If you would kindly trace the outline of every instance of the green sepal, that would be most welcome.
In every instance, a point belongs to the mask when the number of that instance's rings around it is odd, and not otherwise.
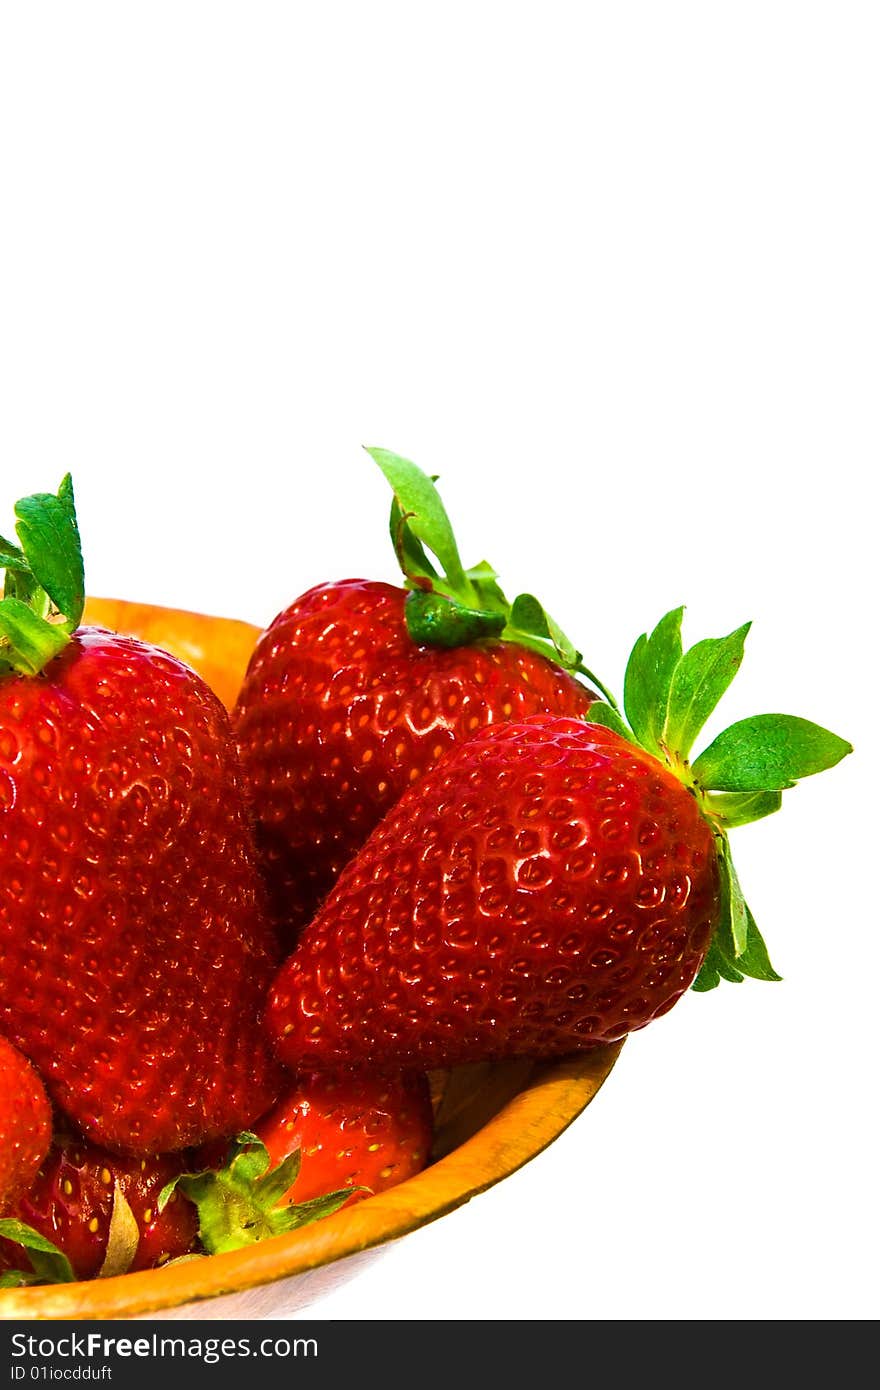
[[[719,920],[702,966],[692,986],[696,992],[705,992],[716,987],[722,979],[732,983],[740,983],[745,976],[770,982],[782,980],[771,964],[767,949],[753,916],[744,899],[725,835],[719,849],[720,899]]]
[[[705,804],[715,822],[724,828],[728,829],[754,822],[778,811],[782,804],[782,792],[777,790],[735,793],[715,792],[707,792],[705,796]]]
[[[627,741],[637,745],[637,741],[633,733],[626,724],[617,710],[605,702],[597,700],[591,705],[587,722],[601,725],[612,730]]]
[[[722,875],[726,874],[726,891],[728,902],[729,937],[732,948],[732,957],[739,958],[746,949],[748,932],[748,922],[745,902],[738,876],[730,854],[729,843],[725,837],[721,859]]]
[[[467,608],[437,593],[414,590],[406,597],[405,616],[408,633],[416,644],[445,648],[455,648],[469,645],[477,641],[500,636],[506,627],[505,617],[502,613]]]
[[[26,675],[35,675],[68,644],[69,636],[65,626],[50,622],[35,613],[27,604],[17,597],[5,596],[0,601],[0,637],[7,639],[0,647],[0,669],[5,668]]]
[[[563,631],[534,595],[522,594],[517,596],[510,608],[508,621],[503,634],[505,639],[539,653],[564,669],[584,676],[604,698],[609,705],[615,707],[614,698],[594,674],[583,663],[582,655]]]
[[[377,464],[394,491],[389,524],[394,550],[408,588],[419,597],[418,602],[409,601],[406,614],[408,632],[417,644],[453,648],[493,637],[537,652],[561,667],[586,678],[613,707],[614,699],[585,665],[573,643],[532,594],[520,594],[511,605],[500,586],[495,569],[486,561],[464,570],[449,518],[435,485],[436,478],[425,473],[411,461],[385,449],[367,447],[366,451]]]
[[[674,670],[668,692],[668,705],[662,738],[683,759],[688,756],[697,736],[739,670],[744,655],[744,643],[751,624],[746,623],[724,638],[702,640],[682,654]]]
[[[581,659],[580,654],[571,641],[545,610],[536,597],[530,594],[521,594],[515,598],[510,610],[509,625],[512,631],[542,639],[552,644],[559,664],[568,669],[575,669]]]
[[[732,983],[742,983],[743,977],[740,972],[730,969],[714,937],[713,937],[706,955],[699,971],[691,987],[694,992],[707,992],[717,987],[723,978]]]
[[[852,751],[852,745],[820,726],[795,716],[768,713],[739,721],[722,732],[693,763],[693,774],[702,786],[711,790],[737,792],[785,790],[795,785],[797,780],[830,768]]]
[[[68,1257],[52,1242],[28,1225],[15,1218],[2,1218],[0,1222],[0,1236],[21,1245],[26,1252],[33,1270],[33,1275],[17,1271],[9,1272],[19,1277],[19,1285],[2,1285],[6,1287],[13,1287],[36,1282],[47,1283],[75,1283],[76,1278]]]
[[[510,606],[506,597],[497,581],[499,576],[488,562],[483,561],[466,571],[466,577],[473,591],[480,609],[501,613],[508,619]]]
[[[34,576],[73,631],[81,621],[85,600],[85,580],[80,538],[76,518],[71,477],[68,473],[62,481],[57,495],[42,493],[21,499],[16,503],[15,512],[18,519],[16,529],[24,553]]]
[[[13,543],[0,536],[0,568],[9,571],[29,571],[30,567],[21,549]]]
[[[224,1168],[179,1175],[164,1187],[158,1198],[158,1211],[162,1211],[176,1187],[195,1204],[198,1212],[200,1241],[209,1254],[225,1253],[291,1231],[336,1211],[355,1193],[365,1189],[348,1187],[302,1203],[283,1203],[282,1199],[296,1180],[300,1167],[300,1150],[295,1150],[272,1169],[268,1152],[261,1139],[249,1132],[242,1132],[232,1141]]]
[[[40,493],[21,499],[15,506],[20,547],[0,537],[0,569],[7,571],[0,609],[0,672],[13,672],[35,676],[63,648],[82,618],[85,600],[85,579],[71,478],[68,473],[62,481],[57,494]]]
[[[658,752],[665,728],[670,687],[675,669],[682,656],[681,625],[683,606],[666,613],[649,636],[643,633],[637,640],[630,655],[624,678],[624,708],[632,729],[640,743],[650,751]]]
[[[766,946],[749,907],[745,903],[745,910],[747,922],[747,940],[745,949],[736,960],[737,967],[746,975],[755,979],[778,983],[782,978],[772,966]]]
[[[52,610],[51,600],[38,583],[29,566],[23,567],[13,567],[7,566],[3,591],[4,597],[15,598],[27,605],[36,616],[42,618],[48,616]],[[66,631],[66,627],[62,627],[62,631]]]
[[[411,461],[385,449],[368,447],[366,451],[378,465],[392,488],[407,525],[414,536],[435,555],[454,589],[464,588],[467,583],[450,521],[433,480]]]
[[[425,548],[413,532],[395,494],[392,500],[389,528],[392,541],[401,570],[410,582],[414,583],[420,578],[425,579],[432,583],[439,578],[438,572],[428,558]]]
[[[8,1270],[0,1274],[0,1290],[32,1286],[43,1282],[35,1273],[18,1270]]]

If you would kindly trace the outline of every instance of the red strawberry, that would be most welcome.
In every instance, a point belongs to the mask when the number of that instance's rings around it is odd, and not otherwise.
[[[375,831],[309,926],[272,988],[267,1020],[285,1063],[306,1068],[358,1065],[430,1068],[517,1054],[550,1056],[617,1040],[669,1010],[695,979],[701,989],[745,974],[777,980],[733,871],[724,829],[776,810],[784,787],[841,759],[850,745],[807,721],[773,715],[739,722],[716,739],[692,765],[688,761],[694,737],[738,668],[746,629],[682,652],[679,609],[638,642],[626,674],[626,707],[632,730],[610,706],[597,704],[590,715],[604,724],[543,716],[482,731],[411,789]],[[637,734],[653,751],[636,746]]]
[[[24,1270],[23,1246],[33,1254],[36,1274],[52,1282],[91,1278],[96,1275],[148,1269],[194,1250],[197,1243],[197,1218],[193,1206],[180,1196],[158,1212],[159,1193],[184,1169],[182,1156],[122,1158],[89,1143],[67,1136],[58,1136],[33,1185],[13,1210],[14,1221],[0,1224],[0,1271]],[[32,1239],[34,1235],[54,1246],[61,1259]],[[31,1275],[20,1281],[8,1278],[6,1283],[31,1282]],[[16,1231],[19,1221],[26,1229]]]
[[[595,696],[572,673],[586,673],[573,647],[530,595],[508,604],[487,565],[465,574],[443,506],[430,480],[412,464],[378,449],[372,453],[396,491],[391,530],[411,592],[383,583],[352,579],[313,588],[280,614],[258,640],[233,718],[257,822],[258,838],[278,920],[298,926],[308,920],[343,868],[402,794],[456,745],[491,724],[540,712],[585,716]],[[439,557],[447,572],[442,578],[428,559],[422,541]]]
[[[29,1187],[46,1155],[52,1137],[52,1118],[50,1105],[42,1081],[25,1057],[0,1036],[0,1215],[11,1208],[23,1192]]]
[[[24,499],[17,508],[22,549],[2,541],[0,561],[7,569],[6,595],[0,605],[0,844],[4,873],[0,916],[0,1029],[36,1064],[58,1106],[92,1139],[124,1152],[146,1154],[182,1148],[236,1131],[265,1111],[277,1092],[279,1076],[262,1037],[260,1006],[278,958],[240,785],[240,770],[226,711],[193,670],[155,647],[96,628],[75,630],[82,610],[82,564],[69,478],[57,494]]]
[[[420,1073],[389,1076],[321,1073],[298,1077],[293,1087],[253,1129],[266,1146],[272,1165],[280,1164],[298,1148],[302,1155],[299,1175],[283,1197],[285,1201],[305,1202],[335,1188],[358,1187],[365,1189],[351,1200],[387,1189],[422,1170],[428,1159],[433,1133],[433,1120],[428,1080]]]
[[[419,1073],[383,1077],[375,1075],[301,1075],[252,1133],[240,1134],[231,1146],[225,1165],[216,1143],[199,1152],[205,1168],[177,1178],[164,1193],[179,1187],[198,1208],[200,1240],[207,1253],[222,1253],[305,1225],[373,1193],[389,1188],[420,1171],[428,1161],[433,1134],[433,1115],[427,1078]]]

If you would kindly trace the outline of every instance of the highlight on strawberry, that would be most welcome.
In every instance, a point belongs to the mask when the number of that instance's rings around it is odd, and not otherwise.
[[[448,517],[433,480],[412,462],[383,449],[368,450],[392,487],[391,540],[405,580],[402,587],[373,580],[345,579],[312,587],[277,616],[258,640],[232,717],[256,819],[256,833],[277,922],[291,942],[376,825],[407,789],[456,746],[491,724],[539,713],[584,716],[601,687],[585,666],[579,652],[532,594],[522,594],[508,603],[488,562],[465,570]]]
[[[728,830],[777,811],[784,791],[800,779],[831,767],[852,750],[846,741],[805,719],[776,713],[732,724],[692,760],[696,738],[740,666],[747,627],[683,650],[679,608],[637,641],[626,670],[622,715],[611,702],[596,700],[581,720],[543,714],[484,728],[415,784],[376,828],[303,934],[272,986],[267,1019],[283,1061],[302,1066],[444,1067],[517,1055],[548,1057],[618,1041],[668,1011],[691,984],[701,991],[748,976],[769,981],[779,979],[743,894],[730,855]]]

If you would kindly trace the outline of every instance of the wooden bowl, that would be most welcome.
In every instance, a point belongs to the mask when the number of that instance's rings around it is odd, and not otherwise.
[[[73,1284],[0,1291],[0,1317],[11,1319],[110,1319],[142,1316],[216,1316],[222,1306],[231,1316],[248,1316],[247,1292],[278,1283],[284,1311],[298,1309],[364,1266],[364,1254],[444,1215],[507,1176],[543,1150],[585,1109],[609,1074],[621,1047],[601,1048],[547,1064],[521,1060],[495,1065],[478,1065],[433,1075],[437,1137],[430,1165],[411,1179],[301,1230],[239,1251],[144,1272]],[[229,707],[234,700],[259,629],[247,623],[119,600],[89,599],[84,620],[139,636],[183,658],[204,676]]]

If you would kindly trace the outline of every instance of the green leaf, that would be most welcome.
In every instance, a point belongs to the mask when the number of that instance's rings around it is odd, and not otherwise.
[[[696,992],[706,992],[717,987],[723,978],[732,983],[742,983],[743,976],[737,971],[731,969],[724,957],[714,936],[703,963],[691,987]]]
[[[498,580],[499,575],[488,561],[481,561],[475,566],[469,568],[466,572],[467,578],[475,583],[491,583]]]
[[[274,1169],[269,1169],[259,1181],[257,1185],[261,1205],[266,1209],[270,1209],[278,1204],[298,1178],[301,1166],[301,1152],[298,1147],[284,1159]]]
[[[728,829],[754,822],[778,811],[782,803],[782,794],[779,790],[767,791],[732,793],[711,792],[706,794],[706,804],[714,820],[723,827]]]
[[[18,519],[16,530],[33,574],[59,611],[68,621],[70,632],[77,627],[81,619],[85,601],[85,581],[80,539],[75,514],[72,484],[69,473],[60,484],[58,496],[43,493],[20,499],[15,508]]]
[[[650,636],[642,634],[632,650],[624,678],[624,708],[636,737],[649,750],[657,752],[664,733],[670,687],[675,669],[682,656],[681,627],[683,608],[679,607],[666,614],[658,623]]]
[[[241,1132],[233,1142],[227,1162],[227,1168],[222,1171],[224,1178],[228,1176],[231,1186],[239,1186],[244,1189],[257,1184],[269,1170],[270,1160],[267,1148],[256,1135],[250,1132]]]
[[[512,626],[524,633],[550,640],[550,631],[545,610],[538,600],[532,594],[520,594],[514,599],[510,612],[510,622]]]
[[[639,742],[646,746],[655,747],[650,734],[651,718],[650,713],[651,701],[650,682],[647,674],[648,666],[648,635],[644,633],[639,636],[630,654],[624,677],[623,703],[627,718]]]
[[[39,617],[46,617],[51,610],[51,603],[29,569],[25,570],[7,570],[3,592],[4,597],[14,598],[25,604]]]
[[[590,706],[588,720],[587,722],[601,725],[612,730],[631,743],[635,741],[634,736],[617,711],[604,701],[597,700]]]
[[[780,981],[780,977],[772,967],[766,947],[750,910],[745,902],[737,874],[731,858],[729,845],[725,837],[719,860],[720,882],[720,905],[719,920],[703,964],[692,986],[696,992],[705,992],[716,987],[722,979],[732,983],[741,983],[745,976],[765,981]]]
[[[775,971],[770,961],[766,946],[756,924],[750,909],[745,905],[748,927],[746,947],[736,961],[737,966],[746,975],[754,979],[777,982],[783,978]]]
[[[206,1169],[196,1173],[181,1175],[163,1188],[158,1200],[158,1210],[162,1211],[175,1188],[179,1188],[198,1208],[200,1241],[209,1254],[225,1253],[298,1228],[338,1209],[355,1193],[365,1189],[348,1187],[299,1204],[283,1201],[299,1174],[301,1153],[298,1148],[272,1169],[267,1148],[256,1135],[246,1132],[238,1135],[231,1145],[225,1165],[219,1170]]]
[[[681,623],[684,610],[681,606],[666,614],[658,623],[648,640],[646,659],[652,694],[652,699],[649,717],[649,731],[652,741],[657,745],[664,734],[671,684],[682,654]]]
[[[366,1192],[370,1190],[364,1187],[350,1187],[309,1199],[303,1202],[289,1205],[286,1209],[289,1222],[285,1229],[294,1230],[330,1215],[341,1208],[354,1192]]]
[[[29,571],[30,567],[23,553],[19,547],[0,536],[0,569],[7,569],[23,571]]]
[[[0,640],[0,666],[27,675],[35,675],[67,645],[68,634],[63,626],[51,623],[34,613],[28,605],[15,597],[8,596],[0,600],[0,639],[6,638],[5,644]]]
[[[76,514],[74,493],[71,474],[67,473],[60,483],[57,495],[58,500],[65,510],[69,524],[75,532],[78,544],[80,540]]]
[[[726,637],[701,641],[684,653],[675,668],[668,691],[668,708],[663,736],[668,747],[686,759],[699,732],[734,678],[742,662],[745,638],[751,625],[747,623]]]
[[[722,870],[727,876],[727,891],[729,902],[729,927],[733,950],[732,954],[739,966],[739,959],[746,948],[748,933],[747,910],[740,883],[730,853],[729,845],[725,839],[724,852],[722,856]]]
[[[497,581],[497,575],[490,565],[484,561],[465,572],[481,609],[503,613],[507,618],[511,607],[504,593]]]
[[[366,452],[373,458],[392,487],[408,526],[416,538],[426,546],[439,561],[453,588],[466,592],[467,583],[449,518],[432,479],[412,462],[390,451],[379,448],[367,448]]]
[[[29,1273],[18,1270],[9,1270],[0,1274],[0,1289],[18,1288],[38,1284],[41,1279],[33,1272]]]
[[[824,728],[795,716],[768,714],[739,721],[723,731],[693,764],[693,773],[703,787],[712,790],[740,792],[783,790],[794,785],[797,780],[830,768],[853,750],[850,744]]]
[[[400,567],[407,580],[412,581],[422,577],[434,582],[439,577],[436,569],[431,563],[424,548],[412,531],[395,496],[392,500],[389,527],[391,537]]]
[[[65,1254],[49,1240],[24,1222],[14,1218],[0,1219],[0,1236],[23,1246],[27,1253],[35,1274],[40,1280],[49,1283],[62,1283],[75,1282],[75,1275],[69,1260]]]
[[[612,708],[616,708],[613,697],[595,675],[583,663],[581,655],[567,636],[534,596],[530,594],[521,594],[515,599],[510,611],[509,620],[503,634],[503,639],[538,652],[564,669],[585,677]]]
[[[510,614],[510,626],[523,633],[545,639],[552,644],[559,664],[568,669],[574,668],[580,660],[580,654],[559,626],[546,611],[535,596],[530,594],[521,594],[514,599]]]

